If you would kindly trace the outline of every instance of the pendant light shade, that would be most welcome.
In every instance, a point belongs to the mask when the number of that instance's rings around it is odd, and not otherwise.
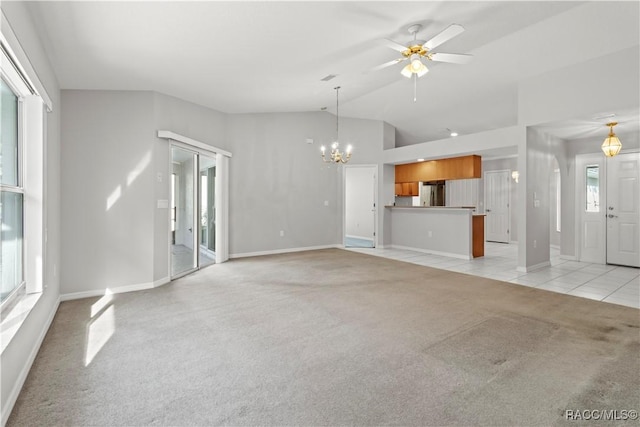
[[[604,141],[601,147],[606,157],[612,157],[616,155],[621,151],[622,145],[619,139],[613,131],[613,127],[619,123],[616,122],[611,122],[606,125],[611,128],[608,137]]]

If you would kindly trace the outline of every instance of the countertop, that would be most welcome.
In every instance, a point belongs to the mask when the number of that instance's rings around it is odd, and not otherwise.
[[[451,206],[405,206],[385,205],[385,208],[400,209],[412,209],[435,210],[464,210],[466,211],[471,210],[475,210],[476,208],[472,206],[461,206],[457,207]],[[482,214],[472,213],[472,216],[486,216],[486,214]]]

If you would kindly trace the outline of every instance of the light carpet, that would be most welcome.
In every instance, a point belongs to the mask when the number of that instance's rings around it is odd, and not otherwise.
[[[337,249],[330,249],[233,260],[204,270],[157,289],[62,303],[11,415],[8,426],[89,425],[578,425],[565,419],[565,410],[638,410],[640,406],[640,310]]]

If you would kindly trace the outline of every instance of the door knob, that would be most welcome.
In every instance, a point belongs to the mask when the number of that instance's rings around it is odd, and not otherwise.
[[[491,212],[491,209],[486,209],[486,212]]]
[[[614,207],[610,206],[607,208],[610,210],[614,210]]]
[[[609,214],[608,217],[611,218],[615,218],[619,217],[617,215]]]

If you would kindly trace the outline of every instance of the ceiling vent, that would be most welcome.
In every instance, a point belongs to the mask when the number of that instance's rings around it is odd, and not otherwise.
[[[323,81],[329,81],[335,78],[336,76],[337,78],[337,75],[331,74],[330,74],[320,80]]]

